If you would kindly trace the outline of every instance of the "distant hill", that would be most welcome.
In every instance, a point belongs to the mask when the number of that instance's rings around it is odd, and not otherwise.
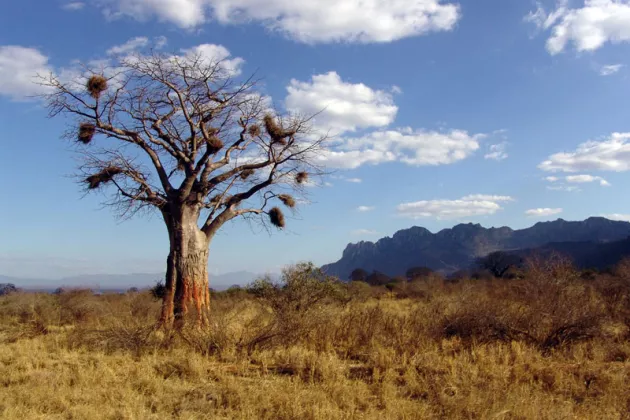
[[[125,290],[131,287],[136,287],[141,288],[153,286],[158,281],[163,280],[165,274],[133,273],[131,274],[122,274],[118,275],[114,274],[90,274],[68,277],[53,280],[49,279],[30,279],[4,276],[0,274],[0,283],[12,283],[21,288],[35,290],[53,290],[59,287],[84,287],[96,290]],[[210,275],[210,287],[216,290],[224,290],[234,285],[246,285],[260,276],[246,271],[240,271],[217,275]]]
[[[377,270],[391,276],[403,274],[407,268],[415,266],[426,266],[434,270],[450,273],[460,269],[468,268],[475,259],[494,251],[512,251],[538,248],[549,243],[591,243],[596,244],[622,240],[630,236],[630,222],[614,221],[599,217],[593,217],[583,221],[566,221],[562,219],[549,222],[540,222],[529,228],[518,230],[514,230],[508,227],[492,228],[485,228],[478,224],[461,224],[434,234],[422,227],[414,227],[396,232],[392,237],[383,238],[376,242],[360,242],[346,247],[340,260],[322,267],[327,273],[346,279],[355,268],[362,268],[368,271]]]
[[[525,258],[529,256],[536,255],[544,257],[556,253],[569,257],[577,267],[582,269],[591,268],[600,270],[610,268],[617,264],[621,260],[626,257],[630,256],[630,237],[623,240],[603,243],[599,242],[572,242],[550,243],[537,248],[523,250],[513,251],[513,253]]]

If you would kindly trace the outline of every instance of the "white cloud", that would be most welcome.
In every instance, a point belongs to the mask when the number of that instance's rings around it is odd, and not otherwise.
[[[591,183],[597,181],[599,182],[601,186],[610,186],[610,183],[601,177],[597,176],[587,175],[570,175],[565,178],[566,182],[571,183]]]
[[[167,37],[163,36],[158,36],[154,38],[154,45],[155,49],[159,49],[158,50],[163,48],[167,45],[168,41]]]
[[[309,115],[317,114],[314,119],[315,125],[325,131],[331,130],[333,135],[368,127],[383,127],[392,123],[397,113],[398,109],[394,104],[390,93],[380,90],[375,90],[361,83],[344,82],[336,72],[332,71],[327,73],[312,76],[311,81],[303,82],[293,79],[287,88],[288,94],[285,100],[287,109]]]
[[[556,172],[604,171],[624,172],[630,170],[630,133],[613,133],[608,139],[600,141],[589,141],[582,144],[573,152],[565,152],[553,154],[546,160],[539,165],[539,168],[545,171]]]
[[[601,216],[611,220],[619,221],[623,221],[630,222],[630,214],[623,214],[616,213],[612,214],[605,214],[601,215]]]
[[[351,183],[361,183],[362,181],[362,179],[360,178],[345,178],[345,181]]]
[[[70,2],[61,6],[63,10],[76,11],[81,10],[85,7],[85,3],[81,2]]]
[[[213,18],[221,23],[236,24],[258,21],[270,30],[279,32],[292,39],[307,43],[346,42],[363,43],[391,42],[396,40],[438,31],[450,31],[461,17],[459,6],[442,0],[418,0],[398,1],[374,0],[319,0],[315,2],[287,0],[272,0],[264,2],[257,0],[103,0],[105,15],[113,18],[125,15],[140,20],[155,18],[161,21],[167,21],[184,28],[193,28]]]
[[[0,95],[4,95],[9,97],[14,100],[26,100],[31,96],[41,94],[47,92],[46,88],[37,84],[37,75],[47,76],[52,70],[48,62],[48,58],[35,48],[30,48],[18,46],[0,46]]]
[[[368,236],[377,235],[378,233],[377,231],[366,229],[358,229],[353,231],[352,230],[351,234],[357,236]]]
[[[526,210],[525,214],[528,216],[535,217],[545,217],[559,214],[563,212],[563,208],[538,208],[534,209]]]
[[[108,49],[106,53],[109,55],[123,55],[131,53],[148,46],[150,40],[146,37],[137,37],[130,39],[123,44],[115,46]]]
[[[482,134],[472,135],[462,130],[452,130],[448,132],[443,132],[416,130],[409,128],[373,132],[361,137],[344,139],[340,145],[319,157],[323,164],[332,167],[350,169],[366,164],[376,165],[381,163],[398,161],[413,166],[433,166],[451,164],[467,158],[479,148],[479,141],[486,136]]]
[[[559,0],[556,10],[548,12],[540,5],[536,11],[529,14],[525,19],[536,24],[540,30],[550,30],[551,34],[547,41],[546,46],[549,53],[553,55],[560,53],[566,49],[567,45],[571,43],[577,51],[594,51],[601,47],[608,42],[617,43],[630,41],[630,0],[583,0],[583,7],[570,8],[568,0]]]
[[[609,76],[614,74],[620,71],[624,66],[625,65],[619,64],[616,64],[612,65],[605,65],[600,68],[600,72],[599,72],[601,76]]]
[[[554,183],[558,182],[562,180],[568,183],[586,183],[599,182],[601,186],[609,186],[611,185],[608,181],[603,178],[599,176],[595,176],[586,174],[579,175],[569,175],[563,178],[561,178],[554,176],[550,176],[543,178],[549,182]],[[549,189],[553,189],[562,190],[564,186],[560,185],[553,188],[549,187]]]
[[[467,201],[485,201],[506,202],[510,202],[515,200],[512,197],[508,196],[491,195],[477,194],[469,195],[462,198],[462,200]]]
[[[73,90],[80,90],[84,89],[86,74],[77,62],[72,62],[66,67],[54,68],[48,63],[49,58],[36,49],[19,46],[0,46],[0,96],[4,95],[14,100],[26,100],[30,97],[48,92],[50,88],[38,84],[38,75],[44,77],[54,73]],[[126,55],[149,44],[149,40],[144,37],[138,37],[130,40],[125,44],[112,47],[106,51],[110,57],[88,61],[86,64],[97,71],[102,71],[106,77],[110,77],[110,87],[114,88],[118,81],[116,75],[124,66],[125,60],[135,60],[133,56]],[[187,59],[194,55],[212,63],[221,63],[221,67],[229,75],[238,75],[244,62],[242,58],[236,57],[232,58],[230,51],[221,45],[207,44],[203,44],[181,51],[183,55],[175,56],[170,56],[170,59]],[[154,39],[155,47],[164,46],[166,41],[166,37],[158,37]],[[264,97],[266,103],[271,101]]]
[[[553,191],[576,192],[582,191],[581,190],[581,189],[575,186],[556,185],[558,186],[547,186],[547,189]]]
[[[206,64],[221,63],[221,67],[233,76],[239,75],[241,72],[241,68],[245,61],[245,60],[239,57],[231,58],[231,54],[229,50],[222,45],[210,44],[200,44],[200,45],[187,49],[180,50],[187,57],[197,56],[204,60]]]
[[[506,159],[508,155],[506,151],[507,145],[506,141],[501,143],[495,144],[489,146],[489,152],[483,158],[488,159],[499,161]]]
[[[103,12],[107,18],[117,18],[123,16],[128,16],[141,21],[155,18],[160,21],[165,21],[173,23],[178,26],[184,28],[191,28],[200,25],[206,21],[206,7],[210,0],[103,0],[100,4],[104,5]]]
[[[367,212],[371,211],[375,209],[375,207],[371,206],[359,206],[356,210],[360,212]]]
[[[435,218],[439,220],[458,219],[468,218],[478,216],[492,215],[503,209],[499,203],[513,201],[509,196],[478,195],[470,195],[457,200],[431,200],[408,203],[401,204],[397,206],[397,211],[400,216],[413,219],[428,218]]]

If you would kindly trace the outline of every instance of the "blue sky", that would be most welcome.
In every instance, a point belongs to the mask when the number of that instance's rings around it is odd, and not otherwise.
[[[285,231],[269,234],[263,229],[238,221],[226,226],[210,246],[210,272],[277,271],[282,265],[304,260],[322,264],[337,260],[348,242],[377,239],[416,224],[435,231],[463,222],[519,228],[560,217],[571,221],[599,214],[630,221],[630,199],[624,187],[630,168],[629,68],[630,36],[630,0],[529,1],[449,0],[376,1],[341,0],[313,2],[277,0],[262,3],[252,0],[106,0],[75,2],[27,0],[3,5],[0,24],[0,275],[51,278],[86,273],[162,272],[169,244],[166,232],[158,215],[121,222],[100,205],[103,196],[85,196],[71,177],[76,160],[67,141],[59,139],[68,121],[50,118],[40,102],[27,96],[42,92],[32,81],[36,72],[68,72],[80,61],[102,60],[143,47],[160,47],[171,54],[198,48],[213,54],[228,54],[244,76],[254,72],[264,78],[264,91],[279,108],[308,112],[325,108],[315,124],[339,133],[325,163],[337,172],[320,187],[308,189],[311,204],[301,206]]]

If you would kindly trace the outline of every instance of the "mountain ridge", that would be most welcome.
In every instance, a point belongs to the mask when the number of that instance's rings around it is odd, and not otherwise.
[[[128,274],[87,274],[65,277],[58,279],[47,279],[23,278],[10,276],[0,275],[0,283],[14,283],[17,287],[29,290],[44,290],[55,289],[58,287],[83,287],[104,290],[115,290],[126,289],[132,287],[144,288],[153,286],[156,282],[164,279],[164,273],[130,273]],[[261,275],[245,271],[239,271],[226,273],[219,275],[210,275],[210,287],[216,290],[224,290],[236,284],[242,286],[247,284],[259,277]]]
[[[615,221],[600,217],[591,217],[582,221],[567,221],[563,219],[537,223],[527,228],[516,230],[506,226],[485,228],[478,223],[459,224],[433,233],[423,227],[415,226],[397,231],[390,237],[384,237],[375,242],[365,241],[348,244],[344,250],[339,261],[321,267],[326,272],[346,280],[354,269],[362,268],[368,271],[377,270],[391,276],[403,274],[407,268],[414,266],[426,266],[437,271],[448,273],[469,267],[474,259],[495,251],[513,251],[540,247],[548,243],[571,242],[605,242],[621,240],[630,236],[630,222]]]

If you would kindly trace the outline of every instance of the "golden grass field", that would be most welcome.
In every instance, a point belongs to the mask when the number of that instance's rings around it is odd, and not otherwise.
[[[463,280],[451,285],[436,276],[388,289],[359,284],[322,286],[299,275],[284,288],[259,287],[255,293],[238,290],[213,294],[211,329],[166,333],[154,330],[160,304],[148,292],[95,296],[83,290],[56,295],[18,293],[0,298],[0,417],[7,419],[484,419],[630,419],[630,277],[620,274],[587,279],[564,264],[534,267],[524,278],[509,280]]]

